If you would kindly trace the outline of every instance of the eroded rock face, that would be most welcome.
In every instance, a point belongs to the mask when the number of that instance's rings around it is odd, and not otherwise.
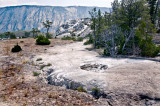
[[[91,23],[90,19],[85,18],[83,19],[69,20],[64,24],[59,27],[56,31],[56,36],[60,38],[66,36],[74,36],[72,35],[77,36],[83,37],[85,36],[92,32],[92,30],[90,28],[90,23]]]
[[[88,71],[100,72],[100,71],[108,69],[108,66],[107,65],[99,64],[86,64],[79,67],[82,69]]]
[[[65,7],[47,6],[29,6],[25,5],[23,6],[15,6],[0,8],[0,18],[1,22],[0,27],[0,32],[13,31],[18,31],[22,30],[29,31],[33,29],[31,28],[38,28],[43,32],[47,31],[46,30],[43,26],[42,22],[44,22],[47,20],[49,20],[53,22],[52,29],[51,27],[50,32],[55,32],[58,27],[66,22],[67,20],[72,19],[72,20],[77,19],[86,18],[90,16],[88,11],[90,11],[95,7],[82,7],[78,6]],[[98,9],[96,10],[101,9],[102,12],[108,11],[109,13],[109,9],[100,7],[101,8],[96,8]]]

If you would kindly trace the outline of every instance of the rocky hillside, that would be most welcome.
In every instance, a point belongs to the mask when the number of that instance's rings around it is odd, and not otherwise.
[[[8,7],[0,8],[0,32],[13,31],[19,31],[23,30],[30,31],[33,27],[36,28],[38,27],[41,31],[45,31],[45,29],[43,27],[42,22],[49,20],[53,22],[53,26],[50,32],[55,32],[55,31],[60,25],[64,24],[67,20],[71,20],[85,18],[89,17],[89,15],[88,11],[90,11],[95,7],[84,7],[78,6],[62,7],[44,6],[11,6],[13,7]],[[110,11],[109,10],[108,8],[98,8],[96,9],[101,9],[102,12],[106,11]]]
[[[84,19],[70,20],[66,22],[67,23],[61,25],[56,31],[56,36],[59,37],[70,36],[75,36],[73,35],[78,36],[79,36],[83,37],[90,33],[91,32],[92,32],[90,28],[90,19],[86,18]]]

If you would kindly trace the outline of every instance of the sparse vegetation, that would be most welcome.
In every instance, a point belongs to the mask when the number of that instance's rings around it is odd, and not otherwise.
[[[82,42],[84,38],[82,37],[78,37],[76,41]]]
[[[94,88],[92,88],[92,93],[94,97],[98,98],[99,97],[100,89],[96,87]]]
[[[27,61],[23,61],[22,65],[23,64],[27,64],[29,62]]]
[[[41,71],[44,67],[49,67],[53,65],[49,63],[46,65],[44,64],[40,66]]]
[[[45,66],[46,68],[46,65],[41,65],[40,67],[41,71]]]
[[[33,72],[33,76],[39,76],[40,74],[41,73],[35,72]]]
[[[93,44],[94,40],[92,36],[93,35],[87,35],[89,36],[89,40],[88,40],[83,44],[86,45]]]
[[[50,39],[48,38],[50,38],[49,34],[49,30],[51,26],[51,25],[54,23],[49,21],[49,20],[46,20],[46,22],[43,22],[43,26],[47,29],[47,33],[46,38]]]
[[[67,36],[68,37],[64,36],[64,37],[60,39],[65,40],[71,40],[76,41],[76,38],[75,37],[71,37]]]
[[[37,34],[40,33],[40,29],[39,31],[38,28],[32,28],[32,31],[31,31],[33,34],[33,38],[34,38],[39,35]],[[36,35],[35,36],[35,34],[36,34]]]
[[[80,92],[87,92],[86,88],[85,90],[81,85],[80,88],[79,86],[77,90]]]
[[[20,43],[24,43],[24,41],[20,41]]]
[[[84,38],[82,37],[78,37],[76,38],[75,36],[69,37],[71,36],[65,36],[60,39],[64,40],[68,40],[79,41],[79,42],[83,41]]]
[[[49,63],[45,66],[49,66],[48,67],[53,65],[50,63]]]

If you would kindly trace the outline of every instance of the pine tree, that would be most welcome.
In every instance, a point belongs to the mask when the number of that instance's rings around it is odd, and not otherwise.
[[[96,48],[97,42],[96,43],[97,39],[96,31],[97,17],[97,11],[95,7],[92,11],[89,11],[89,13],[91,17],[91,23],[92,21],[91,26],[92,31],[93,30],[94,44],[94,48]]]
[[[153,24],[155,24],[156,16],[156,5],[158,0],[147,0],[148,2],[149,7],[149,11],[151,18],[152,25]]]

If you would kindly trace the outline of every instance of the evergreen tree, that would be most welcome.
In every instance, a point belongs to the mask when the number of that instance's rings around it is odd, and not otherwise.
[[[97,40],[96,30],[97,16],[97,11],[95,7],[92,11],[89,11],[89,13],[91,17],[91,29],[93,30],[94,44],[94,48],[96,48]]]
[[[159,0],[147,0],[148,2],[149,7],[149,11],[151,18],[152,25],[153,24],[155,24],[156,18],[156,11],[157,13],[156,8],[156,4],[157,4]]]

